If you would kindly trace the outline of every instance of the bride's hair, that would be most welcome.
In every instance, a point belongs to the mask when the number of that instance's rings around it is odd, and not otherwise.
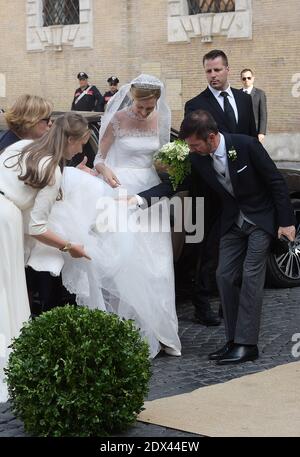
[[[62,168],[64,167],[64,156],[67,146],[69,137],[75,140],[79,140],[87,134],[88,130],[88,122],[79,114],[70,112],[58,117],[55,121],[49,132],[47,132],[40,138],[31,143],[20,152],[12,157],[19,157],[16,164],[6,167],[11,168],[17,165],[21,171],[18,178],[26,184],[34,188],[40,189],[52,184],[56,169],[58,165]],[[44,166],[40,163],[44,158],[49,158]]]
[[[130,91],[133,98],[133,99],[142,100],[147,100],[151,98],[159,99],[161,95],[161,89],[158,87],[147,87],[146,83],[145,85],[144,85],[132,84],[131,87]]]

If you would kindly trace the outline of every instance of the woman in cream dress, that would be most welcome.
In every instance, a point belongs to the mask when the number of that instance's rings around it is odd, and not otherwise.
[[[0,402],[7,402],[7,388],[4,378],[4,369],[7,364],[9,353],[9,346],[13,338],[18,336],[24,323],[28,321],[30,314],[24,268],[24,233],[30,235],[37,240],[54,248],[68,251],[73,258],[87,257],[82,245],[69,243],[49,229],[47,225],[49,214],[53,205],[60,195],[61,171],[60,164],[64,158],[70,159],[77,153],[82,151],[82,145],[88,140],[89,132],[87,122],[79,115],[71,113],[57,119],[50,132],[34,142],[30,140],[23,140],[14,144],[3,151],[0,155],[0,248],[1,252],[0,275]]]

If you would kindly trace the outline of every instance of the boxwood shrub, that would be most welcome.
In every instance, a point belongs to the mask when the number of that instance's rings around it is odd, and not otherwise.
[[[135,420],[137,415],[142,409],[144,398],[148,391],[148,385],[151,373],[148,344],[143,340],[132,321],[125,321],[114,315],[98,310],[91,310],[81,307],[68,306],[57,308],[43,314],[24,326],[19,337],[14,340],[6,373],[9,392],[14,412],[24,423],[25,429],[29,434],[37,436],[102,436],[128,428]]]

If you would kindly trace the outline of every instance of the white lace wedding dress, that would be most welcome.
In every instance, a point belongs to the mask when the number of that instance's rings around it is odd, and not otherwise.
[[[113,312],[127,319],[133,319],[150,346],[151,358],[160,351],[160,342],[180,353],[181,346],[178,334],[178,322],[176,313],[172,248],[170,231],[150,233],[144,225],[144,231],[138,232],[132,231],[99,233],[96,222],[101,212],[99,208],[106,197],[118,197],[120,189],[113,189],[102,180],[74,168],[68,167],[64,169],[62,186],[64,198],[53,206],[48,227],[71,241],[83,243],[92,260],[74,260],[68,255],[39,244],[31,253],[28,264],[37,270],[48,270],[57,275],[62,267],[62,280],[67,289],[77,295],[78,304]],[[136,194],[158,184],[160,180],[153,165],[153,155],[159,148],[159,140],[157,132],[157,120],[153,119],[141,124],[134,119],[130,119],[130,112],[126,109],[117,113],[108,130],[107,139],[110,146],[104,163],[112,169],[120,181],[122,189],[126,189],[129,195]],[[127,204],[112,200],[107,203],[114,209],[123,204],[127,215],[135,215],[145,211],[157,217],[155,206],[145,210],[127,209]],[[131,129],[126,128],[129,119]]]

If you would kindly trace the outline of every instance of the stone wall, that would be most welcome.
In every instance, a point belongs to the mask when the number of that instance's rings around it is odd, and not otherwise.
[[[92,83],[96,84],[102,92],[106,89],[106,77],[116,74],[123,84],[141,72],[148,72],[156,75],[165,81],[173,116],[173,126],[178,127],[182,118],[184,103],[207,86],[202,67],[202,56],[211,49],[220,48],[228,54],[230,65],[230,79],[233,87],[240,87],[239,73],[242,68],[251,67],[256,75],[256,85],[266,91],[268,99],[269,133],[299,133],[300,111],[300,67],[298,59],[300,52],[300,15],[299,0],[236,0],[236,12],[222,14],[188,16],[186,0],[81,0],[81,27],[47,31],[42,30],[36,13],[40,0],[0,0],[1,29],[0,54],[0,106],[5,108],[19,95],[25,92],[40,94],[52,100],[57,110],[68,110],[77,84],[76,75],[79,71],[88,72]],[[177,32],[180,39],[175,38]]]

